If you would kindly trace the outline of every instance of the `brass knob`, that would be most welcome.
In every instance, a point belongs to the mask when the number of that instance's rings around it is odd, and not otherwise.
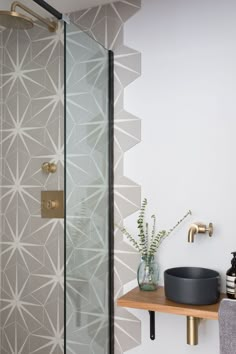
[[[209,223],[209,225],[207,229],[208,232],[210,237],[213,235],[213,224],[211,223]]]
[[[46,173],[55,173],[57,169],[57,165],[54,163],[44,162],[42,165],[42,170]]]
[[[46,201],[46,209],[50,210],[55,209],[59,207],[59,203],[58,200],[50,200]]]

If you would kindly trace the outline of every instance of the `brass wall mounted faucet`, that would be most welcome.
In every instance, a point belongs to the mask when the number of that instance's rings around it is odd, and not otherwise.
[[[211,237],[213,233],[213,224],[211,223],[210,222],[208,228],[206,225],[199,223],[195,223],[191,225],[188,232],[188,242],[192,243],[194,242],[194,238],[195,234],[202,233],[207,233],[207,231],[210,237]]]

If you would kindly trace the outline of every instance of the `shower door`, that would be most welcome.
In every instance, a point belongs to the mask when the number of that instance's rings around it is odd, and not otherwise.
[[[112,90],[112,81],[109,75],[112,71],[112,54],[73,24],[65,25],[65,139],[66,143],[65,160],[66,173],[65,184],[65,203],[66,207],[65,226],[65,336],[65,353],[70,354],[111,354],[113,350],[112,319],[113,307],[112,280],[112,189]]]

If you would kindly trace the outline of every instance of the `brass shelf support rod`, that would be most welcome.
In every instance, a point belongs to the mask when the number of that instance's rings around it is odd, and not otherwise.
[[[191,316],[187,316],[187,344],[192,346],[197,345],[198,345],[198,328],[200,320],[200,318],[195,317]]]
[[[198,345],[198,329],[200,321],[200,318],[195,317],[191,316],[187,316],[186,319],[187,323],[186,321],[187,326],[186,328],[187,340],[187,344],[192,346],[197,345]],[[150,338],[151,340],[155,340],[155,311],[147,311],[149,312],[150,328]]]

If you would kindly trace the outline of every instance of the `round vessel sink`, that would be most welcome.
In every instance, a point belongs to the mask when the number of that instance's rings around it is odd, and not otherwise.
[[[179,267],[167,269],[164,273],[164,286],[166,298],[172,301],[179,303],[195,305],[207,305],[216,303],[219,299],[220,293],[220,276],[218,272],[210,269],[205,268],[193,267]]]

